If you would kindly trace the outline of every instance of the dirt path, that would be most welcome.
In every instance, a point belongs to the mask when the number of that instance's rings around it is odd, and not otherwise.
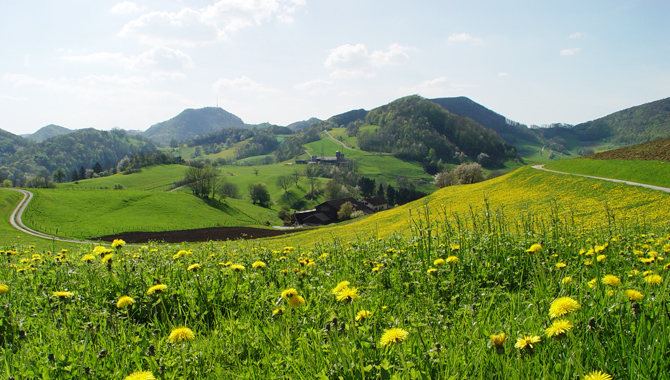
[[[326,130],[323,131],[333,140],[341,144],[344,148],[352,150],[357,150],[351,147],[348,147],[344,142],[340,141],[335,138]]]
[[[578,174],[562,172],[548,169],[544,168],[544,164],[540,165],[536,165],[532,166],[533,169],[537,169],[559,174],[576,176],[589,178],[603,180],[612,182],[621,183],[634,186],[638,186],[654,190],[662,191],[670,194],[670,188],[663,187],[622,180],[600,177]]]

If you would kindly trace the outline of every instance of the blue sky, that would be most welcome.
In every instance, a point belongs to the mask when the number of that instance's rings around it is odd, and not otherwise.
[[[325,118],[357,108],[371,109],[407,95],[418,94],[427,98],[465,96],[513,120],[527,124],[580,123],[623,109],[670,96],[670,3],[666,0],[547,1],[535,0],[448,1],[342,0],[140,0],[132,1],[46,0],[5,2],[0,13],[0,128],[17,134],[30,133],[50,123],[73,129],[92,127],[99,129],[123,128],[145,130],[153,124],[171,118],[184,109],[218,105],[249,123],[269,122],[282,125],[312,117]]]

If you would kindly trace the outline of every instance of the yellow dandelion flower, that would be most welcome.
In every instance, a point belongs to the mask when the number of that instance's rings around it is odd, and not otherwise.
[[[528,335],[524,335],[523,337],[518,338],[515,344],[515,348],[521,350],[529,348],[532,349],[534,348],[533,344],[538,343],[542,340],[539,336]]]
[[[549,337],[557,337],[570,331],[574,326],[569,320],[565,319],[557,319],[545,330],[545,334]]]
[[[458,244],[452,244],[450,247],[452,251],[458,250],[460,249],[460,245]]]
[[[606,373],[599,371],[594,371],[584,376],[583,380],[612,380],[612,376]]]
[[[646,276],[644,279],[645,283],[652,284],[659,284],[663,282],[663,277],[659,275],[655,274],[653,274]]]
[[[433,266],[437,266],[442,264],[446,261],[444,259],[440,258],[439,258],[435,260],[433,264],[435,265]]]
[[[135,302],[133,298],[123,295],[125,296],[120,297],[118,301],[117,302],[116,307],[120,309],[128,306],[132,306]]]
[[[353,287],[349,288],[350,287],[346,287],[337,293],[336,297],[337,301],[342,302],[351,302],[355,300],[361,298],[359,297],[357,288]]]
[[[455,263],[459,261],[459,258],[455,256],[449,256],[446,260],[447,263]]]
[[[553,318],[559,317],[580,309],[580,304],[575,300],[569,297],[560,297],[553,301],[550,306],[549,315],[552,319]]]
[[[189,266],[188,266],[187,270],[190,271],[198,271],[201,267],[202,266],[198,263],[196,263]]]
[[[586,266],[590,266],[592,265],[592,261],[586,260],[588,261],[584,261],[584,265]]]
[[[497,334],[493,334],[489,336],[491,343],[496,346],[501,346],[504,342],[506,340],[506,336],[504,332],[503,333]]]
[[[531,252],[533,253],[538,252],[542,250],[542,246],[539,244],[532,244],[530,248],[526,249],[526,252]]]
[[[244,270],[245,268],[244,266],[237,264],[233,264],[229,267],[233,270],[237,272]]]
[[[639,258],[638,260],[643,263],[648,264],[652,263],[657,259],[653,257],[650,258]]]
[[[297,295],[298,294],[297,290],[293,288],[290,288],[283,291],[282,290],[281,297],[284,299],[289,299]]]
[[[262,261],[256,261],[252,263],[252,268],[266,268],[267,264]]]
[[[427,274],[431,275],[436,272],[437,272],[437,269],[433,268],[429,268],[427,271]]]
[[[368,318],[373,314],[369,311],[365,310],[360,310],[356,315],[356,316],[355,320],[360,322],[361,321],[366,319]]]
[[[95,256],[92,254],[86,254],[81,257],[81,261],[87,262],[89,263],[95,260]]]
[[[556,263],[555,266],[560,269],[564,268],[568,265],[566,263],[560,262],[558,263]]]
[[[632,289],[628,289],[624,291],[624,295],[631,301],[639,301],[643,299],[644,295],[640,292],[636,290]]]
[[[595,287],[597,283],[598,279],[596,278],[593,279],[587,282],[587,284],[591,289]]]
[[[305,304],[305,300],[302,296],[298,295],[294,295],[296,296],[291,297],[288,302],[291,307],[299,307],[304,305]]]
[[[640,273],[638,270],[634,269],[628,272],[630,277],[634,276]]]
[[[336,295],[342,290],[350,285],[350,282],[348,281],[342,281],[337,284],[335,288],[332,289],[331,293],[334,295]]]
[[[609,286],[616,287],[621,285],[621,281],[617,276],[611,275],[605,275],[602,279],[602,283],[603,283]]]
[[[107,254],[102,258],[101,262],[104,264],[108,263],[109,261],[113,261],[114,254],[110,253],[111,254]]]
[[[172,330],[168,338],[170,343],[177,343],[194,340],[195,337],[193,332],[190,328],[184,327],[177,327]]]
[[[8,292],[9,291],[9,287],[8,286],[4,284],[0,284],[0,294],[3,294]]]
[[[120,239],[114,239],[111,245],[112,248],[122,248],[126,243],[124,240]]]
[[[155,380],[155,378],[152,372],[150,371],[144,371],[142,372],[135,372],[131,374],[124,378],[124,380]]]
[[[278,316],[282,315],[285,311],[285,309],[284,307],[280,307],[273,310],[272,315],[274,316]]]
[[[52,291],[52,296],[62,299],[64,299],[73,296],[74,294],[73,292],[65,291],[54,291],[53,293]]]
[[[608,257],[605,255],[598,255],[596,258],[597,262],[600,262],[606,259]]]
[[[571,283],[573,279],[571,278],[573,277],[568,276],[566,277],[564,277],[561,281],[562,284],[566,284]]]
[[[392,328],[385,331],[380,339],[380,345],[385,346],[389,346],[398,343],[400,343],[406,339],[409,334],[409,332],[401,328]]]
[[[159,294],[166,290],[167,290],[167,285],[163,284],[159,284],[151,287],[147,290],[147,294],[150,295],[155,294],[153,293]]]

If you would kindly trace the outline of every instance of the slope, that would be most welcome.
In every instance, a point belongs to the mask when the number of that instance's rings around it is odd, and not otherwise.
[[[60,126],[51,124],[41,128],[33,134],[26,136],[26,139],[30,140],[34,142],[39,143],[44,141],[48,139],[59,135],[72,133],[73,130]]]
[[[199,109],[187,109],[183,111],[178,115],[166,121],[155,124],[142,133],[142,135],[162,145],[167,145],[172,141],[181,142],[199,135],[203,136],[227,127],[244,127],[244,122],[238,117],[218,107],[206,107]]]

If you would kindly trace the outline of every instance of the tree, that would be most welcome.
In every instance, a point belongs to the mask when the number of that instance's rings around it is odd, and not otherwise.
[[[5,188],[11,188],[12,186],[12,181],[8,179],[6,179],[2,182],[2,186]]]
[[[370,179],[365,177],[361,177],[358,181],[358,186],[360,189],[361,193],[364,198],[370,198],[374,196],[375,194],[376,186],[376,182],[374,179]]]
[[[385,195],[385,191],[383,186],[382,183],[380,183],[377,192],[377,196],[383,198]],[[387,190],[388,192],[388,188],[387,186]],[[389,204],[391,204],[390,202],[389,200]],[[387,199],[388,201],[388,198]]]
[[[290,210],[289,206],[283,204],[281,208],[278,212],[278,216],[284,223],[284,225],[290,225],[294,224],[295,220],[294,222],[293,214]]]
[[[295,184],[296,187],[299,183],[301,175],[301,173],[298,169],[294,170],[291,176],[293,181]]]
[[[353,206],[351,202],[345,202],[341,207],[337,214],[338,218],[338,220],[345,220],[350,219],[351,216],[354,211]]]
[[[67,180],[67,175],[65,171],[62,167],[59,167],[53,174],[53,180],[58,183],[63,182],[66,178]]]
[[[233,183],[229,182],[225,182],[219,187],[218,192],[217,192],[220,198],[224,198],[228,197],[236,199],[239,198],[239,190],[237,185]]]
[[[201,162],[192,162],[185,174],[184,181],[191,190],[193,194],[199,197],[207,198],[211,193],[212,197],[216,194],[218,171],[210,165],[207,165]]]
[[[468,164],[460,164],[454,171],[456,178],[457,176],[459,184],[470,184],[480,182],[484,180],[483,172],[482,167],[479,163],[472,163]]]
[[[458,184],[458,179],[454,171],[445,170],[435,175],[434,185],[439,188],[442,188]]]
[[[267,186],[263,183],[256,183],[249,186],[249,194],[253,204],[257,204],[263,207],[269,207],[271,199]]]
[[[280,175],[279,177],[278,175],[276,182],[277,186],[282,188],[286,192],[288,192],[289,187],[290,188],[294,181],[292,177],[288,175]]]
[[[394,188],[389,184],[386,189],[386,199],[388,203],[389,207],[396,204],[396,193],[395,188]]]
[[[102,167],[99,162],[96,162],[94,166],[93,167],[93,171],[97,174],[101,173],[103,171]]]
[[[87,178],[86,175],[86,169],[83,167],[85,166],[81,166],[79,170],[79,179],[83,179],[82,180]]]

